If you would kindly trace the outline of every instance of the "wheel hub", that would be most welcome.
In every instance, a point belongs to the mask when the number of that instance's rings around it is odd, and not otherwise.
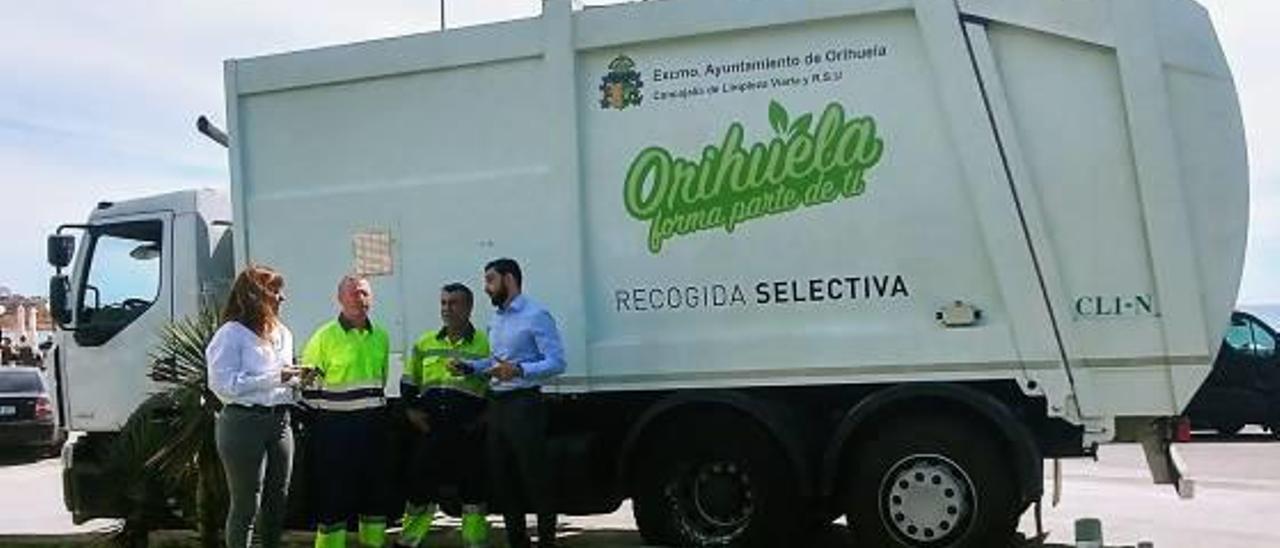
[[[701,519],[714,526],[728,528],[734,527],[746,521],[752,509],[750,478],[732,463],[715,463],[702,466],[694,477],[692,487],[692,497],[695,509]]]
[[[963,470],[952,461],[939,455],[913,455],[897,463],[886,476],[881,489],[882,517],[896,534],[914,543],[929,544],[947,540],[961,532],[972,516],[975,500],[973,485]]]
[[[701,463],[680,479],[667,486],[665,490],[668,501],[675,515],[683,516],[682,525],[691,536],[699,539],[702,544],[713,545],[727,542],[738,534],[749,524],[754,505],[752,485],[749,476],[741,466],[730,462]]]

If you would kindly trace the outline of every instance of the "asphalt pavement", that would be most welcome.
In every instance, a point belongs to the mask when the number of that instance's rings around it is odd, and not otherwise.
[[[1280,443],[1259,431],[1248,431],[1241,438],[1198,437],[1194,442],[1178,446],[1197,485],[1194,500],[1181,500],[1171,487],[1151,485],[1140,448],[1134,445],[1103,446],[1098,461],[1082,460],[1064,461],[1062,504],[1052,508],[1047,497],[1042,517],[1052,546],[1072,545],[1074,520],[1092,516],[1102,519],[1107,546],[1134,546],[1140,541],[1150,541],[1157,547],[1251,548],[1280,546]],[[59,460],[0,453],[0,545],[38,545],[41,538],[50,539],[52,545],[112,526],[111,521],[99,520],[76,527],[62,505]],[[628,504],[610,515],[562,518],[563,545],[570,548],[623,548],[644,546],[634,528]],[[839,522],[823,532],[815,546],[829,548],[852,547],[847,531]],[[164,533],[155,545],[189,546],[189,534]],[[431,546],[457,546],[451,529],[440,531]],[[1034,517],[1028,512],[1019,528],[1027,537],[1035,534]],[[290,545],[306,546],[310,537],[304,532],[292,535]]]

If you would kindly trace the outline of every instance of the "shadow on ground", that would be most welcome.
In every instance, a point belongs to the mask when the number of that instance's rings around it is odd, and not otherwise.
[[[561,527],[558,545],[567,548],[646,548],[637,531],[624,529],[596,529],[586,530],[574,527]],[[87,534],[47,536],[10,536],[0,535],[0,546],[8,548],[87,547],[113,547],[108,534]],[[857,548],[848,529],[840,525],[831,525],[822,530],[805,545],[812,548]],[[199,548],[198,536],[193,531],[158,531],[151,534],[149,540],[149,548]],[[440,527],[433,531],[422,545],[434,548],[462,548],[457,529],[450,527]],[[281,548],[312,548],[314,540],[312,532],[294,531],[286,534]],[[1071,548],[1069,544],[1043,543],[1020,539],[1010,542],[1010,548],[1036,547],[1049,548]],[[503,530],[499,527],[494,527],[491,548],[506,548]],[[357,540],[353,533],[348,540],[348,546],[358,546]]]
[[[14,466],[32,464],[52,457],[50,449],[33,449],[5,447],[0,449],[0,467]]]
[[[1263,432],[1248,432],[1229,435],[1207,432],[1201,432],[1197,431],[1192,434],[1191,443],[1213,443],[1266,444],[1279,442],[1280,438],[1271,433]]]

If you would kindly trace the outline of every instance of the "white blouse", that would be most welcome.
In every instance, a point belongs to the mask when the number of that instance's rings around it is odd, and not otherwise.
[[[294,382],[281,382],[281,369],[293,362],[293,336],[286,326],[279,325],[269,340],[265,340],[241,323],[232,321],[225,323],[218,329],[205,351],[208,367],[208,380],[210,388],[224,404],[258,405],[269,406],[294,403],[295,399]]]

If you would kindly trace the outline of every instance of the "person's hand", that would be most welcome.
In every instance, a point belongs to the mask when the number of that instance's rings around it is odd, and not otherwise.
[[[316,367],[304,365],[304,366],[299,367],[301,381],[303,385],[309,386],[314,384],[318,378],[323,377],[323,371]]]
[[[501,381],[505,382],[519,377],[523,375],[523,371],[519,364],[502,360],[498,360],[496,365],[490,371],[491,375]]]
[[[454,375],[461,376],[465,376],[473,373],[473,369],[471,365],[457,358],[452,358],[446,365],[447,369]]]
[[[294,366],[285,366],[281,368],[280,375],[281,383],[288,383],[293,379],[299,377],[301,373],[301,369]]]
[[[407,417],[410,423],[419,431],[424,434],[430,431],[428,416],[424,411],[417,409],[407,409]]]

